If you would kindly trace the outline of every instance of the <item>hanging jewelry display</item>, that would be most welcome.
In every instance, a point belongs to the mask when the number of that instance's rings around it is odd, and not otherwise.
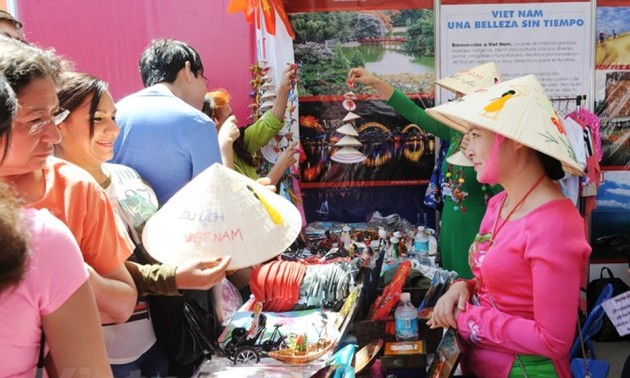
[[[466,212],[466,208],[463,205],[463,200],[468,196],[468,192],[465,192],[462,188],[465,181],[463,172],[463,168],[455,168],[455,170],[451,164],[449,164],[448,170],[445,175],[451,198],[455,203],[454,210],[464,213]]]
[[[296,116],[298,105],[297,87],[299,71],[297,64],[291,64],[291,68],[295,70],[295,74],[291,77],[291,88],[288,94],[287,106],[285,110],[285,124],[283,128],[272,140],[270,143],[261,148],[261,154],[267,162],[274,164],[282,152],[293,140],[294,134],[291,130],[291,125],[297,121],[297,116]],[[266,76],[261,79],[262,83],[260,89],[261,90],[260,99],[262,102],[258,109],[258,117],[262,117],[262,114],[273,107],[277,92],[270,79],[266,80]],[[282,130],[287,130],[284,134]],[[269,171],[272,167],[267,167]]]
[[[454,211],[461,211],[462,213],[466,213],[466,208],[463,204],[463,202],[469,193],[464,190],[465,179],[463,167],[455,166],[448,164],[448,169],[444,174],[442,186],[442,192],[443,196],[449,196],[455,204],[454,207]],[[489,199],[489,195],[487,185],[483,184],[481,189],[484,193],[484,197],[486,204]],[[461,138],[453,142],[457,144],[455,153],[461,149]]]
[[[269,99],[272,103],[275,98],[275,93],[273,90],[263,89],[263,84],[267,88],[271,78],[267,75],[271,68],[266,61],[260,61],[250,66],[250,71],[252,74],[252,78],[250,81],[250,85],[253,89],[250,95],[252,97],[253,101],[248,107],[252,113],[248,116],[248,120],[253,122],[257,120],[264,111],[261,112],[261,102],[269,101]],[[273,93],[273,97],[269,97],[271,93]]]
[[[343,122],[342,126],[337,129],[336,132],[342,134],[344,136],[334,144],[336,150],[331,154],[331,160],[344,164],[352,164],[359,163],[365,160],[366,156],[356,148],[362,146],[362,144],[357,138],[359,134],[354,126],[354,122],[361,117],[353,112],[356,108],[356,103],[353,101],[358,97],[350,89],[350,91],[344,94],[344,98],[342,105],[348,112],[341,122]],[[355,84],[352,82],[347,82],[348,86],[352,89]]]

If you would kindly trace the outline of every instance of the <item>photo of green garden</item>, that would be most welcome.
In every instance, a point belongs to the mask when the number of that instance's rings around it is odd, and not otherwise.
[[[349,12],[319,12],[290,14],[291,25],[296,35],[294,42],[295,61],[300,65],[300,76],[299,91],[300,97],[315,96],[340,95],[347,91],[346,78],[349,68],[362,66],[381,77],[405,93],[425,94],[433,97],[434,65],[434,19],[432,10],[422,9],[408,10],[365,11]],[[359,95],[372,93],[364,88],[355,88],[354,92]]]

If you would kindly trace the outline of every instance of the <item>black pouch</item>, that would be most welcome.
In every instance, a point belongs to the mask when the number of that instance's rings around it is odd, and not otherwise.
[[[148,300],[152,323],[156,334],[157,342],[168,356],[172,374],[179,376],[190,376],[197,367],[203,362],[204,358],[211,358],[217,347],[217,340],[220,333],[220,328],[212,311],[207,311],[195,301],[185,296],[149,296]]]
[[[613,288],[613,297],[630,290],[630,287],[621,279],[614,276],[611,270],[607,267],[603,267],[600,272],[600,278],[591,281],[587,286],[587,305],[589,313],[593,308],[598,297],[601,292],[608,283],[612,284]],[[594,340],[601,341],[615,341],[621,339],[621,338],[612,322],[605,313],[604,315],[603,326],[599,332],[592,337]],[[604,277],[604,271],[608,272],[608,277]]]
[[[209,291],[184,291],[183,296],[160,296],[150,295],[146,297],[149,307],[151,319],[158,343],[169,359],[169,375],[181,377],[190,377],[205,358],[210,359],[217,348],[217,340],[222,330],[220,324],[217,320],[214,311],[209,310]],[[133,253],[140,264],[153,263],[142,245],[138,245]]]

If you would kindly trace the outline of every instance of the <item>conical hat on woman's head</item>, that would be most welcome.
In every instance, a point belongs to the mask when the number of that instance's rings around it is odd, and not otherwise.
[[[457,100],[426,110],[429,115],[441,122],[461,132],[466,132],[472,127],[480,127],[502,135],[556,159],[561,161],[564,171],[576,175],[583,175],[582,169],[576,159],[575,151],[570,143],[561,120],[556,113],[543,88],[537,78],[533,74],[497,84],[465,96]]]
[[[460,151],[457,152],[448,157],[446,160],[449,164],[466,167],[470,167],[474,166],[473,162],[466,156],[464,152],[460,150]]]
[[[293,243],[301,229],[302,219],[298,209],[286,199],[274,193],[255,181],[220,164],[214,164],[201,173],[179,191],[155,214],[148,221],[143,232],[143,244],[151,256],[164,263],[178,265],[185,261],[227,256],[233,257],[227,269],[235,270],[264,262],[278,255]]]
[[[501,82],[501,76],[495,62],[490,62],[475,67],[458,72],[450,76],[438,80],[434,83],[444,88],[454,92],[459,92],[463,94],[468,94],[480,89],[482,89]]]

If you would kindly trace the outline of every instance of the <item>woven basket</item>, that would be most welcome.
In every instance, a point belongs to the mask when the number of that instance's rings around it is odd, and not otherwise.
[[[317,360],[333,348],[335,343],[330,340],[324,340],[309,345],[307,352],[298,352],[292,349],[284,349],[276,351],[271,351],[267,354],[273,358],[284,363],[297,364],[305,364]]]

